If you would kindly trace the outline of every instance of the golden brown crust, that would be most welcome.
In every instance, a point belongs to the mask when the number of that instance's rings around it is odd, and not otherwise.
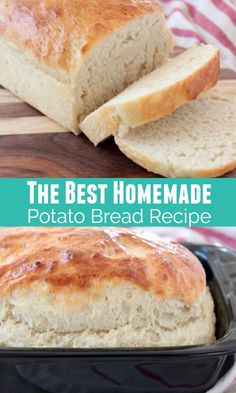
[[[188,176],[190,177],[201,178],[207,178],[220,177],[230,172],[236,168],[236,160],[235,160],[226,165],[218,167],[213,169],[197,170],[192,171],[192,174]]]
[[[58,65],[64,68],[70,68],[73,64],[74,54],[77,62],[80,55],[86,54],[94,45],[126,23],[138,17],[151,12],[161,10],[156,0],[42,0],[2,0],[0,6],[0,35],[12,41],[19,46],[32,52],[34,56],[40,59],[47,64]],[[76,45],[77,57],[73,52],[75,43]]]
[[[190,252],[178,244],[161,242],[155,237],[138,234],[129,230],[122,229],[62,228],[14,228],[14,229],[0,229],[0,293],[6,293],[18,287],[27,289],[34,282],[46,282],[53,292],[70,289],[83,292],[92,287],[99,286],[109,281],[117,283],[128,281],[159,296],[182,300],[188,303],[196,302],[204,292],[206,287],[205,273],[198,259]]]

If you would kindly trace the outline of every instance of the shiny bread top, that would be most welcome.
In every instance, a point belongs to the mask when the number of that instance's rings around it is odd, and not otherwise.
[[[71,290],[84,293],[91,288],[100,288],[109,281],[116,285],[127,281],[141,288],[163,298],[181,300],[189,304],[197,302],[205,292],[206,286],[205,272],[199,260],[188,250],[179,244],[160,241],[154,234],[138,233],[127,229],[111,228],[104,229],[100,228],[2,228],[0,232],[0,296],[10,292],[16,288],[27,290],[32,284],[45,283],[50,287],[52,292],[62,291],[67,293]]]
[[[70,69],[82,57],[101,40],[127,23],[140,16],[157,11],[162,12],[156,0],[0,0],[0,35],[20,47],[29,51],[38,59],[47,65],[59,66],[65,69]]]

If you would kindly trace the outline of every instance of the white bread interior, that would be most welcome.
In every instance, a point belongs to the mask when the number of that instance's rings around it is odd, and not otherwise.
[[[46,347],[79,348],[154,347],[194,345],[209,343],[215,340],[215,325],[214,304],[208,288],[198,301],[192,305],[176,300],[168,300],[157,297],[127,282],[119,285],[107,284],[99,294],[94,303],[92,293],[90,298],[74,293],[70,294],[71,308],[61,294],[55,298],[44,284],[44,296],[40,287],[41,296],[37,296],[37,286],[28,291],[16,291],[6,304],[1,299],[0,345],[12,347]],[[77,303],[79,312],[77,314],[73,305]]]

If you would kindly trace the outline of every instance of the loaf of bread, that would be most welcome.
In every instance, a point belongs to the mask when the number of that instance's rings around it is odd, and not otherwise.
[[[173,38],[165,23],[164,15],[156,0],[145,1],[141,0],[65,0],[61,2],[57,0],[5,0],[1,2],[0,15],[0,84],[14,93],[33,106],[71,131],[78,133],[80,121],[89,113],[93,111],[120,92],[130,84],[144,75],[152,71],[165,61],[173,46]]]
[[[196,99],[200,93],[207,91],[217,83],[220,71],[219,50],[210,45],[193,46],[180,55],[170,60],[156,70],[140,79],[117,96],[92,113],[87,116],[83,121],[80,128],[95,145],[101,142],[109,136],[117,134],[121,136],[133,129],[148,122],[156,120],[173,111],[187,102]]]
[[[187,104],[173,113],[162,118],[157,121],[141,126],[134,130],[130,130],[126,135],[121,136],[117,135],[115,139],[117,144],[122,152],[129,158],[149,171],[167,177],[215,177],[220,176],[236,168],[236,95],[222,91],[221,87],[217,87],[199,98],[195,101]]]
[[[215,333],[215,318],[213,301],[206,283],[205,272],[198,259],[189,251],[180,245],[162,242],[154,234],[138,233],[123,229],[38,228],[0,229],[0,346],[5,347],[73,347],[80,348],[113,347],[152,347],[190,345],[213,342]]]

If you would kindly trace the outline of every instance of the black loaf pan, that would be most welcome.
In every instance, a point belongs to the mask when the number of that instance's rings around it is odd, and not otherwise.
[[[233,366],[236,349],[236,252],[228,249],[212,246],[184,244],[201,260],[206,272],[208,283],[214,298],[217,318],[217,340],[214,344],[180,348],[105,350],[86,350],[82,351],[74,350],[20,349],[0,350],[0,393],[41,393],[45,392],[54,393],[150,393],[154,392],[169,393],[200,393],[205,392],[216,384],[219,379]]]

